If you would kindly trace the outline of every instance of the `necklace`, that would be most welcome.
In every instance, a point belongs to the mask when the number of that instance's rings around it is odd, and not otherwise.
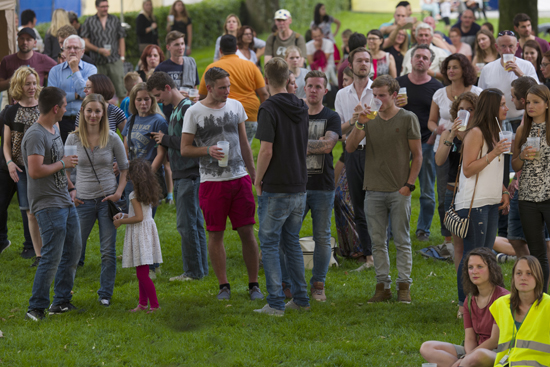
[[[454,99],[455,101],[458,97],[458,95],[455,95],[453,92],[453,85],[451,82],[451,96],[455,98]],[[463,93],[464,93],[465,87],[463,87],[463,89],[462,93],[459,94],[459,95]]]
[[[486,304],[482,307],[480,307],[479,300],[479,296],[476,296],[476,301],[477,305],[479,308],[483,308],[487,306],[491,299],[493,295],[494,291],[496,287],[497,286],[493,286],[492,290],[487,300]]]

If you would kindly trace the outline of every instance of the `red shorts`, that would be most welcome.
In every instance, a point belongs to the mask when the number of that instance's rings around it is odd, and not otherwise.
[[[229,181],[207,181],[200,184],[199,191],[199,203],[204,215],[207,231],[224,231],[226,228],[227,216],[231,220],[233,231],[246,225],[255,224],[255,202],[252,190],[251,176],[247,175],[241,178]]]

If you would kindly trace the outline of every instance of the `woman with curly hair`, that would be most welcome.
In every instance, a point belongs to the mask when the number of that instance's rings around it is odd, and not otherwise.
[[[191,51],[193,32],[192,20],[188,13],[184,3],[180,0],[176,0],[172,5],[170,9],[168,18],[167,27],[167,33],[174,31],[179,31],[185,35],[185,46],[186,46],[184,55],[187,56],[191,55]]]
[[[518,259],[513,267],[510,294],[502,297],[493,303],[490,309],[496,323],[495,328],[495,333],[498,337],[498,349],[495,360],[495,366],[550,366],[549,348],[550,344],[550,329],[548,319],[550,311],[550,296],[544,293],[545,282],[540,264],[534,256],[523,256]]]
[[[148,45],[144,50],[141,55],[140,60],[140,69],[138,73],[143,81],[146,82],[157,66],[165,60],[165,56],[161,48],[157,45]]]
[[[128,214],[120,213],[113,218],[113,223],[116,228],[123,224],[127,224],[124,245],[122,263],[122,268],[135,267],[139,285],[139,301],[138,306],[129,312],[137,312],[146,310],[149,303],[149,314],[160,309],[154,284],[149,276],[149,265],[161,263],[162,259],[161,248],[156,225],[152,215],[152,207],[157,206],[160,189],[153,170],[149,162],[141,158],[130,161],[128,177],[135,183],[133,190],[129,195],[130,205]]]
[[[116,273],[116,229],[109,214],[109,200],[120,208],[125,206],[121,199],[126,183],[126,176],[128,165],[123,143],[117,134],[109,129],[107,114],[107,104],[101,94],[90,94],[83,100],[81,108],[82,119],[79,128],[68,137],[65,145],[77,147],[77,153],[80,158],[76,176],[76,196],[74,200],[80,221],[82,244],[81,258],[79,264],[84,265],[87,240],[97,220],[99,227],[101,262],[100,288],[98,292],[100,305],[109,306],[113,295]],[[120,175],[118,182],[113,169],[113,162],[116,158]],[[67,177],[70,182],[70,173]]]
[[[494,350],[497,346],[498,335],[493,332],[494,318],[490,311],[491,305],[501,297],[510,294],[504,287],[501,269],[498,264],[494,253],[489,248],[477,248],[467,254],[464,261],[468,265],[463,268],[462,275],[463,288],[468,294],[463,322],[465,332],[464,345],[457,345],[445,342],[435,341],[429,341],[422,344],[420,352],[427,362],[435,363],[439,366],[457,366],[457,362],[461,359],[459,366],[493,366],[496,354]]]
[[[17,185],[18,198],[20,210],[26,211],[29,225],[29,231],[31,236],[36,257],[35,261],[31,266],[37,266],[41,258],[41,254],[42,242],[36,218],[30,211],[30,207],[27,195],[27,177],[21,150],[21,144],[26,131],[37,121],[39,116],[38,99],[41,89],[39,82],[39,76],[34,68],[27,66],[22,66],[15,71],[11,79],[9,91],[9,95],[18,102],[14,105],[9,107],[5,115],[5,119],[3,140],[4,144],[3,149],[4,156],[7,163],[10,176]]]

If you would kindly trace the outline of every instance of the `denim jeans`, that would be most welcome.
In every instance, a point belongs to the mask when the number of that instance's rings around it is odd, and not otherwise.
[[[81,238],[79,218],[75,206],[71,206],[62,208],[47,208],[34,213],[38,223],[42,241],[41,260],[37,268],[32,289],[32,296],[29,301],[29,310],[35,309],[44,310],[50,305],[50,288],[55,276],[54,289],[54,297],[52,305],[56,305],[71,301],[71,292],[73,287],[78,261],[81,254]]]
[[[496,238],[498,224],[499,212],[498,208],[500,204],[488,205],[476,208],[472,208],[470,218],[469,228],[466,236],[463,240],[463,246],[464,246],[462,258],[457,273],[457,284],[459,300],[459,305],[463,305],[465,295],[462,286],[462,276],[463,260],[466,254],[475,248],[484,247],[492,249]],[[468,217],[469,207],[455,211],[462,218]]]
[[[437,207],[440,220],[440,231],[442,236],[447,237],[452,235],[450,231],[445,227],[444,222],[445,213],[449,209],[450,201],[448,206],[446,203],[446,198],[447,184],[449,169],[449,160],[447,159],[445,163],[441,166],[436,165],[437,187],[438,207]]]
[[[391,287],[390,265],[388,250],[386,243],[389,220],[391,219],[392,232],[396,249],[396,264],[398,271],[398,276],[397,283],[412,283],[410,276],[412,269],[412,254],[410,236],[411,196],[404,196],[398,192],[387,192],[367,191],[365,201],[365,211],[370,234],[372,239],[373,257],[375,268],[377,283],[384,283],[387,290]]]
[[[422,231],[429,235],[435,209],[435,187],[434,189],[436,175],[433,146],[432,144],[422,143],[422,156],[423,160],[421,169],[418,178],[419,180],[421,193],[420,198],[420,210],[417,223],[416,235],[417,234]]]
[[[0,170],[0,244],[5,245],[8,240],[8,229],[7,225],[8,215],[8,209],[15,192],[17,192],[17,185],[11,178],[8,171]],[[23,245],[24,249],[32,249],[33,247],[32,241],[28,227],[28,218],[25,210],[21,210],[21,214],[23,223],[24,235],[25,241]]]
[[[299,233],[301,229],[306,200],[306,193],[271,193],[263,191],[261,196],[258,196],[258,216],[260,221],[259,236],[266,280],[266,287],[268,292],[267,301],[270,307],[280,310],[285,310],[285,297],[282,286],[282,278],[279,252],[280,244],[283,244],[286,260],[291,282],[291,289],[295,303],[301,306],[309,306],[309,299],[307,292],[303,255],[299,242]]]
[[[176,204],[177,222],[177,229],[181,237],[181,247],[183,263],[183,271],[185,275],[194,279],[199,279],[208,275],[208,257],[203,215],[199,206],[199,199],[198,195],[200,183],[200,178],[192,179],[178,179],[174,180],[173,192]]]
[[[313,259],[314,265],[312,271],[312,277],[309,283],[313,286],[314,282],[320,282],[325,283],[326,276],[331,258],[331,220],[334,201],[335,191],[311,190],[307,190],[306,203],[303,219],[311,209],[313,237],[315,244]],[[284,246],[281,245],[280,252],[282,277],[284,284],[291,284],[287,273],[284,251]]]
[[[79,263],[84,263],[87,240],[97,219],[99,228],[101,263],[100,288],[98,292],[99,298],[111,299],[114,287],[116,274],[116,241],[117,231],[110,216],[107,201],[101,202],[104,198],[98,198],[94,199],[79,199],[84,202],[78,206],[77,209],[81,229],[82,249]]]

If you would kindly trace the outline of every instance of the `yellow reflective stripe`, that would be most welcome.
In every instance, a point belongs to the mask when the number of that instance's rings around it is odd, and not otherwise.
[[[497,346],[496,352],[499,353],[509,349],[510,343],[510,341],[504,343],[502,343]]]
[[[519,348],[523,348],[545,353],[550,353],[550,345],[548,344],[538,342],[534,341],[524,340],[517,340],[516,346],[514,347]]]
[[[510,366],[521,366],[538,367],[548,367],[535,361],[512,361],[514,362],[510,362]]]

